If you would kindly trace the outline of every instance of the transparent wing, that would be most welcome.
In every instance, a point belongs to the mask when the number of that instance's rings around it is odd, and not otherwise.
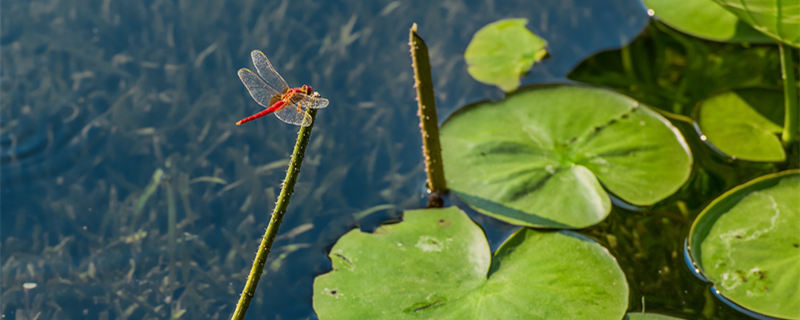
[[[281,93],[285,92],[289,87],[286,81],[279,75],[263,52],[259,50],[253,50],[251,53],[251,58],[255,67],[257,72],[266,83],[269,86]]]
[[[300,105],[291,103],[293,104],[288,104],[284,107],[276,111],[275,114],[278,118],[284,122],[295,125],[302,126],[309,126],[311,123],[311,117]]]
[[[329,99],[319,97],[319,95],[315,93],[316,94],[312,96],[299,93],[295,93],[292,98],[292,102],[301,106],[305,109],[306,108],[315,109],[319,109],[327,107],[329,103]]]
[[[272,98],[281,93],[270,87],[252,71],[246,68],[243,68],[238,71],[238,75],[241,81],[247,89],[253,99],[260,105],[264,107],[270,107]]]

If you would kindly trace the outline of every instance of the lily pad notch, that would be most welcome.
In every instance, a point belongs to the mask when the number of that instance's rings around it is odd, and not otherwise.
[[[472,207],[485,214],[518,225],[549,228],[583,228],[600,222],[609,214],[611,207],[608,191],[627,203],[638,206],[648,206],[662,200],[679,189],[689,179],[693,160],[687,144],[678,130],[663,116],[634,100],[609,90],[570,85],[536,85],[512,94],[497,102],[482,102],[460,109],[446,120],[441,128],[445,169],[449,172],[458,172],[447,177],[451,190]]]
[[[454,207],[405,211],[402,223],[381,226],[372,234],[355,229],[340,238],[329,253],[334,270],[315,278],[313,307],[320,319],[376,319],[399,318],[448,319],[478,318],[483,319],[513,319],[536,318],[571,319],[621,319],[627,308],[629,291],[625,276],[613,256],[604,248],[595,242],[572,232],[550,232],[523,228],[514,234],[492,255],[485,234],[465,213]]]

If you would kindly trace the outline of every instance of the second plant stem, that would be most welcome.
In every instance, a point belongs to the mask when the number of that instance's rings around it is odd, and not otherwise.
[[[441,149],[439,138],[438,123],[431,71],[427,48],[423,40],[417,33],[417,25],[413,24],[410,30],[409,38],[414,76],[414,85],[417,91],[418,113],[420,120],[420,127],[423,143],[423,152],[426,172],[428,177],[427,187],[432,194],[427,207],[440,207],[444,204],[441,195],[447,191],[442,160]]]

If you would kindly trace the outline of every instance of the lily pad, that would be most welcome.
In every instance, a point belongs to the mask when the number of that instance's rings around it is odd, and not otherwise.
[[[754,161],[775,162],[784,161],[786,156],[781,142],[778,135],[782,130],[781,126],[783,115],[783,95],[778,91],[763,89],[742,89],[740,90],[723,92],[700,102],[695,113],[695,118],[699,131],[715,149],[729,156],[745,160]]]
[[[534,64],[546,55],[546,42],[526,28],[527,19],[505,19],[487,25],[476,32],[468,46],[465,52],[465,58],[468,65],[468,71],[471,76],[482,83],[495,85],[508,92],[517,89],[520,84],[520,76],[527,72]]]
[[[730,12],[712,0],[643,0],[644,4],[651,10],[660,21],[682,32],[704,39],[725,42],[739,42],[772,43],[774,40],[757,31],[741,20],[734,14]]]
[[[714,0],[725,8],[733,13],[756,29],[780,41],[795,47],[800,48],[800,6],[797,1],[775,0]]]
[[[546,232],[522,229],[510,237],[492,257],[483,231],[458,208],[407,210],[401,223],[382,226],[370,235],[355,229],[339,239],[329,254],[334,270],[318,277],[314,281],[313,307],[320,319],[397,319],[401,318],[438,319],[621,319],[627,307],[628,289],[625,277],[613,256],[599,244],[573,233]]]
[[[790,170],[761,177],[732,189],[713,201],[696,219],[689,234],[689,245],[692,259],[702,274],[711,281],[722,296],[747,309],[773,317],[792,319],[800,319],[800,235],[798,228],[800,221],[800,170]]]
[[[464,201],[481,212],[510,223],[529,226],[560,228],[581,228],[601,222],[610,212],[610,199],[603,187],[624,201],[636,205],[651,205],[674,193],[688,178],[691,170],[692,158],[687,145],[678,130],[659,114],[629,98],[608,90],[568,85],[537,86],[511,95],[499,102],[483,102],[463,108],[448,118],[441,128],[443,158],[448,186]]]

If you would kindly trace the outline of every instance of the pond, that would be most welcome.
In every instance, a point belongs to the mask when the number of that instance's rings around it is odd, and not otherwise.
[[[2,317],[6,319],[135,319],[144,318],[225,319],[231,316],[279,193],[298,128],[270,116],[238,126],[235,122],[261,110],[236,76],[241,67],[253,68],[249,52],[261,49],[292,88],[308,83],[331,104],[318,111],[298,182],[248,313],[249,319],[316,319],[312,301],[314,278],[332,270],[328,254],[338,239],[354,228],[372,232],[383,223],[400,221],[404,210],[424,208],[428,196],[408,38],[414,22],[428,46],[440,123],[462,106],[484,99],[503,100],[504,91],[471,78],[463,54],[476,30],[504,18],[525,18],[529,29],[547,41],[547,56],[520,79],[523,85],[580,82],[615,89],[651,106],[679,105],[667,111],[685,115],[703,96],[730,86],[724,79],[750,76],[751,85],[780,89],[778,47],[725,45],[692,38],[652,19],[640,0],[444,1],[171,0],[121,1],[36,0],[2,2],[2,89],[0,119],[2,155],[1,190]],[[576,231],[606,248],[617,260],[629,286],[627,311],[660,313],[683,318],[748,318],[713,295],[710,284],[697,278],[684,261],[685,240],[695,218],[709,201],[733,186],[784,167],[771,163],[739,163],[709,154],[718,174],[695,174],[679,194],[653,206],[635,206],[613,197],[611,211],[602,222]],[[485,231],[493,252],[519,227],[469,209],[464,209]],[[744,56],[738,74],[719,71],[731,64],[717,64],[697,78],[683,68],[710,51],[726,62]],[[675,78],[690,79],[681,89],[666,89]],[[624,81],[632,72],[643,79],[637,87]],[[446,203],[467,207],[463,199],[447,198]],[[617,66],[620,55],[635,67]]]

